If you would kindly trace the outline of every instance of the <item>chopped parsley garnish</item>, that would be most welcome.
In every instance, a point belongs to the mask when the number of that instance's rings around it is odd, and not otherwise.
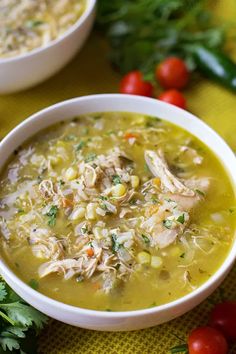
[[[25,212],[23,209],[19,208],[17,211],[18,214],[21,214]]]
[[[39,288],[39,284],[37,280],[33,279],[31,279],[28,284],[29,286],[35,290],[37,290]]]
[[[67,141],[73,141],[77,140],[77,136],[73,134],[68,134],[70,135],[65,136],[64,140]]]
[[[159,202],[158,198],[156,197],[158,196],[153,195],[151,198],[152,203],[154,204],[158,204]]]
[[[145,235],[143,234],[141,235],[143,240],[146,245],[149,245],[150,243],[150,239]]]
[[[184,224],[185,220],[185,215],[183,214],[181,215],[177,218],[177,221],[182,224]]]
[[[185,253],[182,253],[180,256],[180,258],[184,258],[185,257]]]
[[[59,184],[60,186],[65,185],[65,181],[61,180],[59,180]]]
[[[49,217],[48,224],[51,228],[52,227],[56,225],[56,219],[58,211],[58,207],[54,205],[53,205],[47,213],[46,215]]]
[[[121,184],[122,183],[121,179],[119,175],[113,175],[112,177],[112,181],[114,185]]]
[[[104,200],[108,200],[108,197],[104,196],[100,195],[102,196],[99,196],[99,199]]]
[[[44,24],[44,22],[40,20],[30,20],[26,22],[26,27],[29,28],[35,28],[43,24]]]
[[[130,205],[136,205],[137,201],[135,198],[132,198],[129,202]]]
[[[76,148],[75,148],[77,152],[78,152],[84,148],[86,144],[84,143],[86,142],[82,141],[77,145],[76,144]]]
[[[163,224],[167,229],[171,229],[173,222],[172,220],[166,219],[167,220],[163,220]]]
[[[82,227],[81,230],[83,234],[84,234],[88,233],[88,229],[87,225],[86,225]]]
[[[205,196],[205,193],[202,191],[198,189],[195,189],[195,190],[199,195],[204,196]]]
[[[117,241],[117,235],[115,234],[111,234],[112,248],[113,253],[117,252],[120,246],[120,245]]]
[[[229,211],[231,213],[233,213],[235,210],[232,208],[230,208]]]
[[[97,156],[95,153],[90,153],[86,156],[85,161],[87,163],[93,161]]]

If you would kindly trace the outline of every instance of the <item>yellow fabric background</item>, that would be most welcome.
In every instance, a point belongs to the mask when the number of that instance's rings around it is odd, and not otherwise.
[[[44,354],[140,354],[167,354],[169,348],[181,342],[176,336],[185,339],[187,334],[192,328],[206,323],[209,310],[213,307],[212,303],[220,301],[222,294],[228,299],[236,299],[236,266],[220,288],[207,300],[191,312],[169,323],[149,329],[140,331],[119,333],[97,332],[76,328],[54,321],[45,329],[40,339],[40,352]],[[0,97],[0,139],[17,124],[31,114],[47,106],[66,99],[82,95],[100,93],[117,92],[119,77],[109,66],[107,58],[107,49],[103,40],[97,35],[93,34],[82,51],[71,63],[58,74],[49,80],[35,88],[17,94]],[[204,120],[226,139],[232,148],[236,151],[236,95],[201,78],[195,78],[186,92],[189,110]],[[217,13],[226,17],[236,18],[236,0],[218,0],[216,9]],[[236,45],[231,46],[233,49],[236,60]],[[230,352],[236,354],[236,347]]]

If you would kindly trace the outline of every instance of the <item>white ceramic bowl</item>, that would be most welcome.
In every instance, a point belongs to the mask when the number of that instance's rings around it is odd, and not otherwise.
[[[174,123],[192,133],[214,151],[228,172],[234,186],[236,186],[236,159],[233,153],[223,140],[207,125],[188,112],[154,99],[128,95],[104,94],[77,98],[60,103],[43,110],[24,121],[11,132],[0,144],[0,170],[14,150],[26,140],[39,131],[61,120],[69,119],[81,114],[108,111],[121,111],[134,112],[158,117]],[[231,268],[236,257],[236,240],[233,247],[222,265],[212,277],[195,291],[177,300],[167,304],[147,309],[123,312],[107,312],[84,309],[67,305],[49,298],[32,289],[17,277],[3,260],[0,260],[0,272],[9,284],[23,299],[42,312],[56,319],[69,324],[90,329],[111,331],[139,329],[156,325],[170,320],[185,313],[197,305],[213,292],[223,280]]]
[[[87,6],[85,11],[75,24],[68,29],[62,36],[50,42],[44,47],[37,48],[25,54],[24,54],[10,58],[0,58],[0,94],[8,94],[28,88],[42,82],[57,72],[70,61],[82,46],[86,40],[89,34],[93,24],[95,16],[95,10],[96,0],[87,0]]]

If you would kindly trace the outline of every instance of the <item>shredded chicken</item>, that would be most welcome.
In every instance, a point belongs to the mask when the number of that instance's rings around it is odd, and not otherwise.
[[[163,186],[168,191],[186,196],[193,196],[195,195],[194,191],[188,188],[172,174],[168,168],[166,161],[164,159],[163,153],[159,150],[158,153],[153,152],[155,151],[148,150],[146,151],[145,152],[145,159],[148,166],[153,175],[160,178]]]

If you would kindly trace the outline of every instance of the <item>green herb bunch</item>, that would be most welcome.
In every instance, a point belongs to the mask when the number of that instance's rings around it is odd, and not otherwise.
[[[0,318],[1,316],[0,325],[0,353],[10,353],[33,354],[37,353],[37,340],[36,336],[43,327],[47,320],[47,317],[26,303],[2,280],[0,282]]]
[[[236,65],[223,50],[226,39],[226,31],[229,27],[229,23],[220,26],[214,15],[214,7],[217,2],[210,0],[113,0],[98,0],[98,6],[97,27],[107,36],[110,46],[110,58],[113,65],[123,75],[132,70],[139,70],[143,73],[146,80],[153,80],[156,65],[168,57],[175,56],[182,58],[186,63],[190,71],[197,70],[218,83],[236,92]],[[230,28],[235,30],[235,24],[230,23]]]

